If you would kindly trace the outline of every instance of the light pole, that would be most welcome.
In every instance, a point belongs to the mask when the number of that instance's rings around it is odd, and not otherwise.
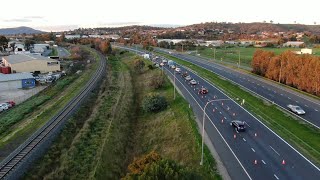
[[[240,49],[239,51],[239,57],[238,68],[240,68],[241,56]]]
[[[175,74],[176,74],[174,69],[174,101],[176,98],[176,79]]]
[[[229,99],[217,99],[215,100],[211,100],[207,102],[203,109],[203,113],[202,128],[202,145],[201,158],[200,165],[203,165],[203,156],[204,152],[203,154],[204,148],[204,132],[205,116],[205,110],[208,104],[212,102],[218,101],[222,101],[231,100]]]

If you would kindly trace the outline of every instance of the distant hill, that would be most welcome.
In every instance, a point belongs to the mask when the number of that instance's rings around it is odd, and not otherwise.
[[[217,22],[219,23],[213,22],[206,22],[208,23],[195,24],[187,26],[185,27],[188,27],[198,29],[221,29],[225,30],[226,29],[230,29],[236,32],[237,33],[244,33],[253,34],[259,32],[265,31],[274,32],[286,32],[290,31],[297,32],[310,32],[316,34],[320,34],[320,25],[313,25],[293,24],[282,24],[262,23],[225,23]]]
[[[43,31],[32,29],[34,28],[27,27],[21,26],[23,27],[10,28],[6,28],[0,29],[0,35],[8,35],[21,34],[25,33],[26,34],[37,34],[44,33]]]

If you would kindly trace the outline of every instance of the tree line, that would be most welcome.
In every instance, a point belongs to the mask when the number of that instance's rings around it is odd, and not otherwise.
[[[279,55],[276,55],[272,52],[260,50],[257,50],[254,54],[252,62],[253,73],[257,74],[282,83],[296,88],[318,96],[320,95],[319,89],[320,87],[320,57],[311,55],[298,55],[290,51],[286,51]]]

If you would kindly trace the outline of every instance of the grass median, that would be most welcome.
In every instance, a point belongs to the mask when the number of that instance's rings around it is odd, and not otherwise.
[[[189,68],[198,73],[202,77],[206,79],[210,82],[214,84],[222,90],[232,98],[237,100],[237,98],[246,100],[244,107],[252,113],[262,121],[266,125],[274,131],[297,149],[303,154],[319,166],[320,164],[320,131],[308,124],[290,115],[277,107],[277,106],[263,100],[246,91],[240,87],[205,69],[188,62],[166,54],[160,53],[156,53],[173,60],[182,65]]]

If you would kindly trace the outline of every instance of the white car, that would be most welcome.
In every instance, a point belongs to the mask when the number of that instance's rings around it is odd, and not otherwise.
[[[164,63],[162,62],[161,61],[160,66],[164,66]]]
[[[8,104],[6,103],[1,103],[0,106],[0,108],[4,110],[8,110],[9,108]]]
[[[192,79],[190,75],[189,75],[184,78],[188,81],[190,81]]]
[[[171,65],[171,68],[174,69],[177,67],[175,65]]]
[[[190,81],[190,84],[193,85],[197,85],[197,81],[193,79],[193,80]]]
[[[305,114],[305,111],[299,106],[289,104],[287,107],[293,112],[299,115],[301,115]]]
[[[177,67],[176,66],[175,70],[177,73],[181,73],[181,69]]]

